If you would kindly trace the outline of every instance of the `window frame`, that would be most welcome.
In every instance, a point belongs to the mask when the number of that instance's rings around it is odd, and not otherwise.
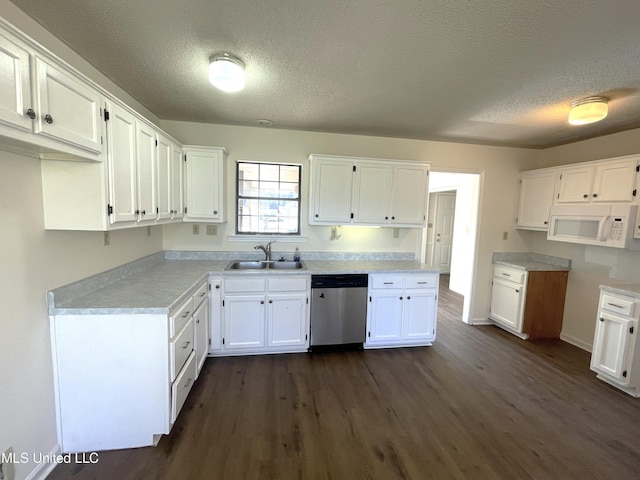
[[[302,185],[302,164],[262,161],[236,160],[236,175],[235,184],[236,188],[235,197],[235,234],[239,236],[249,237],[264,236],[274,236],[293,237],[301,235],[301,229]],[[240,177],[239,173],[241,164],[268,165],[274,165],[288,167],[298,167],[298,198],[280,197],[251,197],[239,195],[240,187]],[[298,204],[298,210],[296,232],[265,232],[259,231],[245,232],[239,230],[240,217],[239,212],[239,199],[269,200],[286,201],[296,201]]]

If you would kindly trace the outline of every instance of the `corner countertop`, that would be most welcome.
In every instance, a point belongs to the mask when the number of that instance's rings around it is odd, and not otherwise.
[[[571,260],[567,259],[528,252],[521,253],[519,252],[495,252],[493,255],[493,265],[500,265],[526,271],[566,271],[570,270],[571,264]]]
[[[104,286],[90,288],[86,293],[82,291],[83,283],[97,282],[96,278],[90,278],[48,292],[50,315],[127,314],[167,314],[178,308],[209,275],[240,276],[336,274],[363,273],[409,273],[413,272],[438,273],[439,269],[415,261],[373,260],[315,260],[303,261],[307,269],[295,270],[247,270],[225,271],[225,267],[229,264],[229,260],[161,260],[153,264],[141,266],[139,270],[120,279],[109,279]]]
[[[635,283],[633,284],[605,285],[600,285],[600,290],[616,294],[631,296],[639,300],[640,300],[640,284]]]

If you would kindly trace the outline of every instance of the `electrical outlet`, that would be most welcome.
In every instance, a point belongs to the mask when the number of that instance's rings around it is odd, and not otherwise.
[[[6,451],[0,454],[0,480],[15,480],[14,464],[18,459],[13,451],[13,447],[9,447]]]
[[[147,236],[151,236],[151,226],[147,226]]]
[[[213,225],[209,224],[206,228],[206,234],[209,235],[217,235],[217,225]]]
[[[508,232],[504,231],[506,232],[503,232],[503,240],[508,240]]]
[[[398,239],[400,236],[400,229],[398,228],[394,228],[393,231],[393,237],[394,239]]]
[[[110,245],[110,232],[106,231],[105,233],[104,231],[104,246],[106,246]]]
[[[199,235],[200,233],[199,229],[199,225],[198,224],[194,224],[193,226],[192,224],[192,231],[193,235]]]

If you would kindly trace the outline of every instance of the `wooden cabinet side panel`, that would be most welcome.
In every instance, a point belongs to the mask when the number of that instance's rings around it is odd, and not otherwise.
[[[568,277],[568,271],[553,271],[541,272],[531,271],[528,276],[527,293],[525,304],[523,324],[523,332],[528,334],[530,339],[543,338],[559,338],[562,328],[566,289]]]

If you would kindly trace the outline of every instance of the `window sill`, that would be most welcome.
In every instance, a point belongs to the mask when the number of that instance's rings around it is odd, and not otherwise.
[[[309,237],[297,235],[265,235],[257,234],[255,235],[231,235],[226,238],[230,242],[252,242],[250,243],[276,241],[279,243],[306,243]]]

